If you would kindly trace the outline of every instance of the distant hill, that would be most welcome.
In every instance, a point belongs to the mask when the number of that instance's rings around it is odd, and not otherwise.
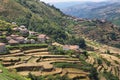
[[[94,2],[90,2],[79,5],[75,5],[61,10],[64,12],[64,13],[70,15],[82,18],[87,18],[91,19],[96,18],[103,19],[107,19],[118,25],[120,25],[120,16],[119,18],[120,14],[120,2],[116,1],[109,1],[105,2],[97,2],[99,3]]]
[[[82,3],[78,1],[71,1],[73,2],[69,1],[71,2],[63,2],[51,3],[49,4],[53,4],[56,8],[62,9],[72,6]]]

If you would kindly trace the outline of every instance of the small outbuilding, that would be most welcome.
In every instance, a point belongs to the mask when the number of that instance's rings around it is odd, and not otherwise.
[[[6,52],[6,45],[4,43],[0,43],[0,53],[2,53]]]
[[[63,48],[63,50],[72,50],[76,51],[79,50],[79,46],[77,45],[64,45]]]

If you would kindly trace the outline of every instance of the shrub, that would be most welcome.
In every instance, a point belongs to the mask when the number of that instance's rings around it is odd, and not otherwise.
[[[120,79],[109,72],[108,74],[108,72],[104,72],[103,75],[105,76],[106,80],[118,80]]]

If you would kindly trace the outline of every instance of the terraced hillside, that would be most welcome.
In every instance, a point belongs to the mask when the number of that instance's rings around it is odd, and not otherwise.
[[[104,45],[99,44],[96,42],[92,42],[89,40],[85,40],[87,41],[87,45],[88,45],[94,48],[94,51],[88,51],[89,56],[88,57],[86,60],[86,62],[90,63],[91,64],[96,68],[98,73],[99,73],[99,76],[100,80],[104,80],[102,79],[106,80],[110,80],[108,79],[113,80],[108,77],[105,76],[109,74],[108,73],[114,74],[112,75],[115,76],[119,77],[119,79],[116,78],[115,80],[119,80],[120,79],[119,75],[120,77],[120,70],[119,72],[120,68],[120,56],[119,58],[120,53],[119,49],[113,48],[114,47],[110,47],[106,45],[105,46],[107,47],[104,47]],[[110,52],[110,53],[106,51],[109,50]]]
[[[11,49],[10,54],[6,55],[1,55],[0,59],[2,62],[3,66],[5,66],[8,70],[12,70],[16,69],[17,73],[21,75],[26,76],[30,73],[36,76],[42,76],[57,75],[63,76],[65,75],[69,75],[67,76],[71,79],[79,78],[78,79],[82,78],[80,79],[90,80],[88,76],[91,73],[87,72],[86,72],[82,70],[70,67],[68,69],[67,67],[65,68],[55,67],[55,64],[59,64],[63,63],[72,64],[74,65],[79,64],[80,66],[81,62],[77,58],[73,58],[67,55],[51,55],[48,51],[47,47],[43,48],[41,48],[26,50],[23,51],[19,50],[12,50]]]

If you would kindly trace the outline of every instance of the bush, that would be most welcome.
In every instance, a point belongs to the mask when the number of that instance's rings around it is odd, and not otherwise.
[[[108,50],[107,49],[106,54],[110,54],[110,50]]]
[[[103,75],[105,76],[106,80],[118,80],[120,79],[109,72],[108,74],[108,72],[104,72]]]
[[[80,65],[72,63],[64,62],[55,62],[57,63],[53,63],[56,67],[63,68],[79,68]]]
[[[79,37],[80,38],[77,38],[73,36],[68,40],[68,42],[66,43],[73,45],[79,45],[80,48],[86,48],[86,43],[84,39]]]
[[[56,75],[52,76],[54,75],[42,76],[35,76],[30,73],[29,72],[28,78],[30,78],[32,80],[71,80],[67,77],[69,76],[65,76],[67,75],[61,77],[60,75]]]

